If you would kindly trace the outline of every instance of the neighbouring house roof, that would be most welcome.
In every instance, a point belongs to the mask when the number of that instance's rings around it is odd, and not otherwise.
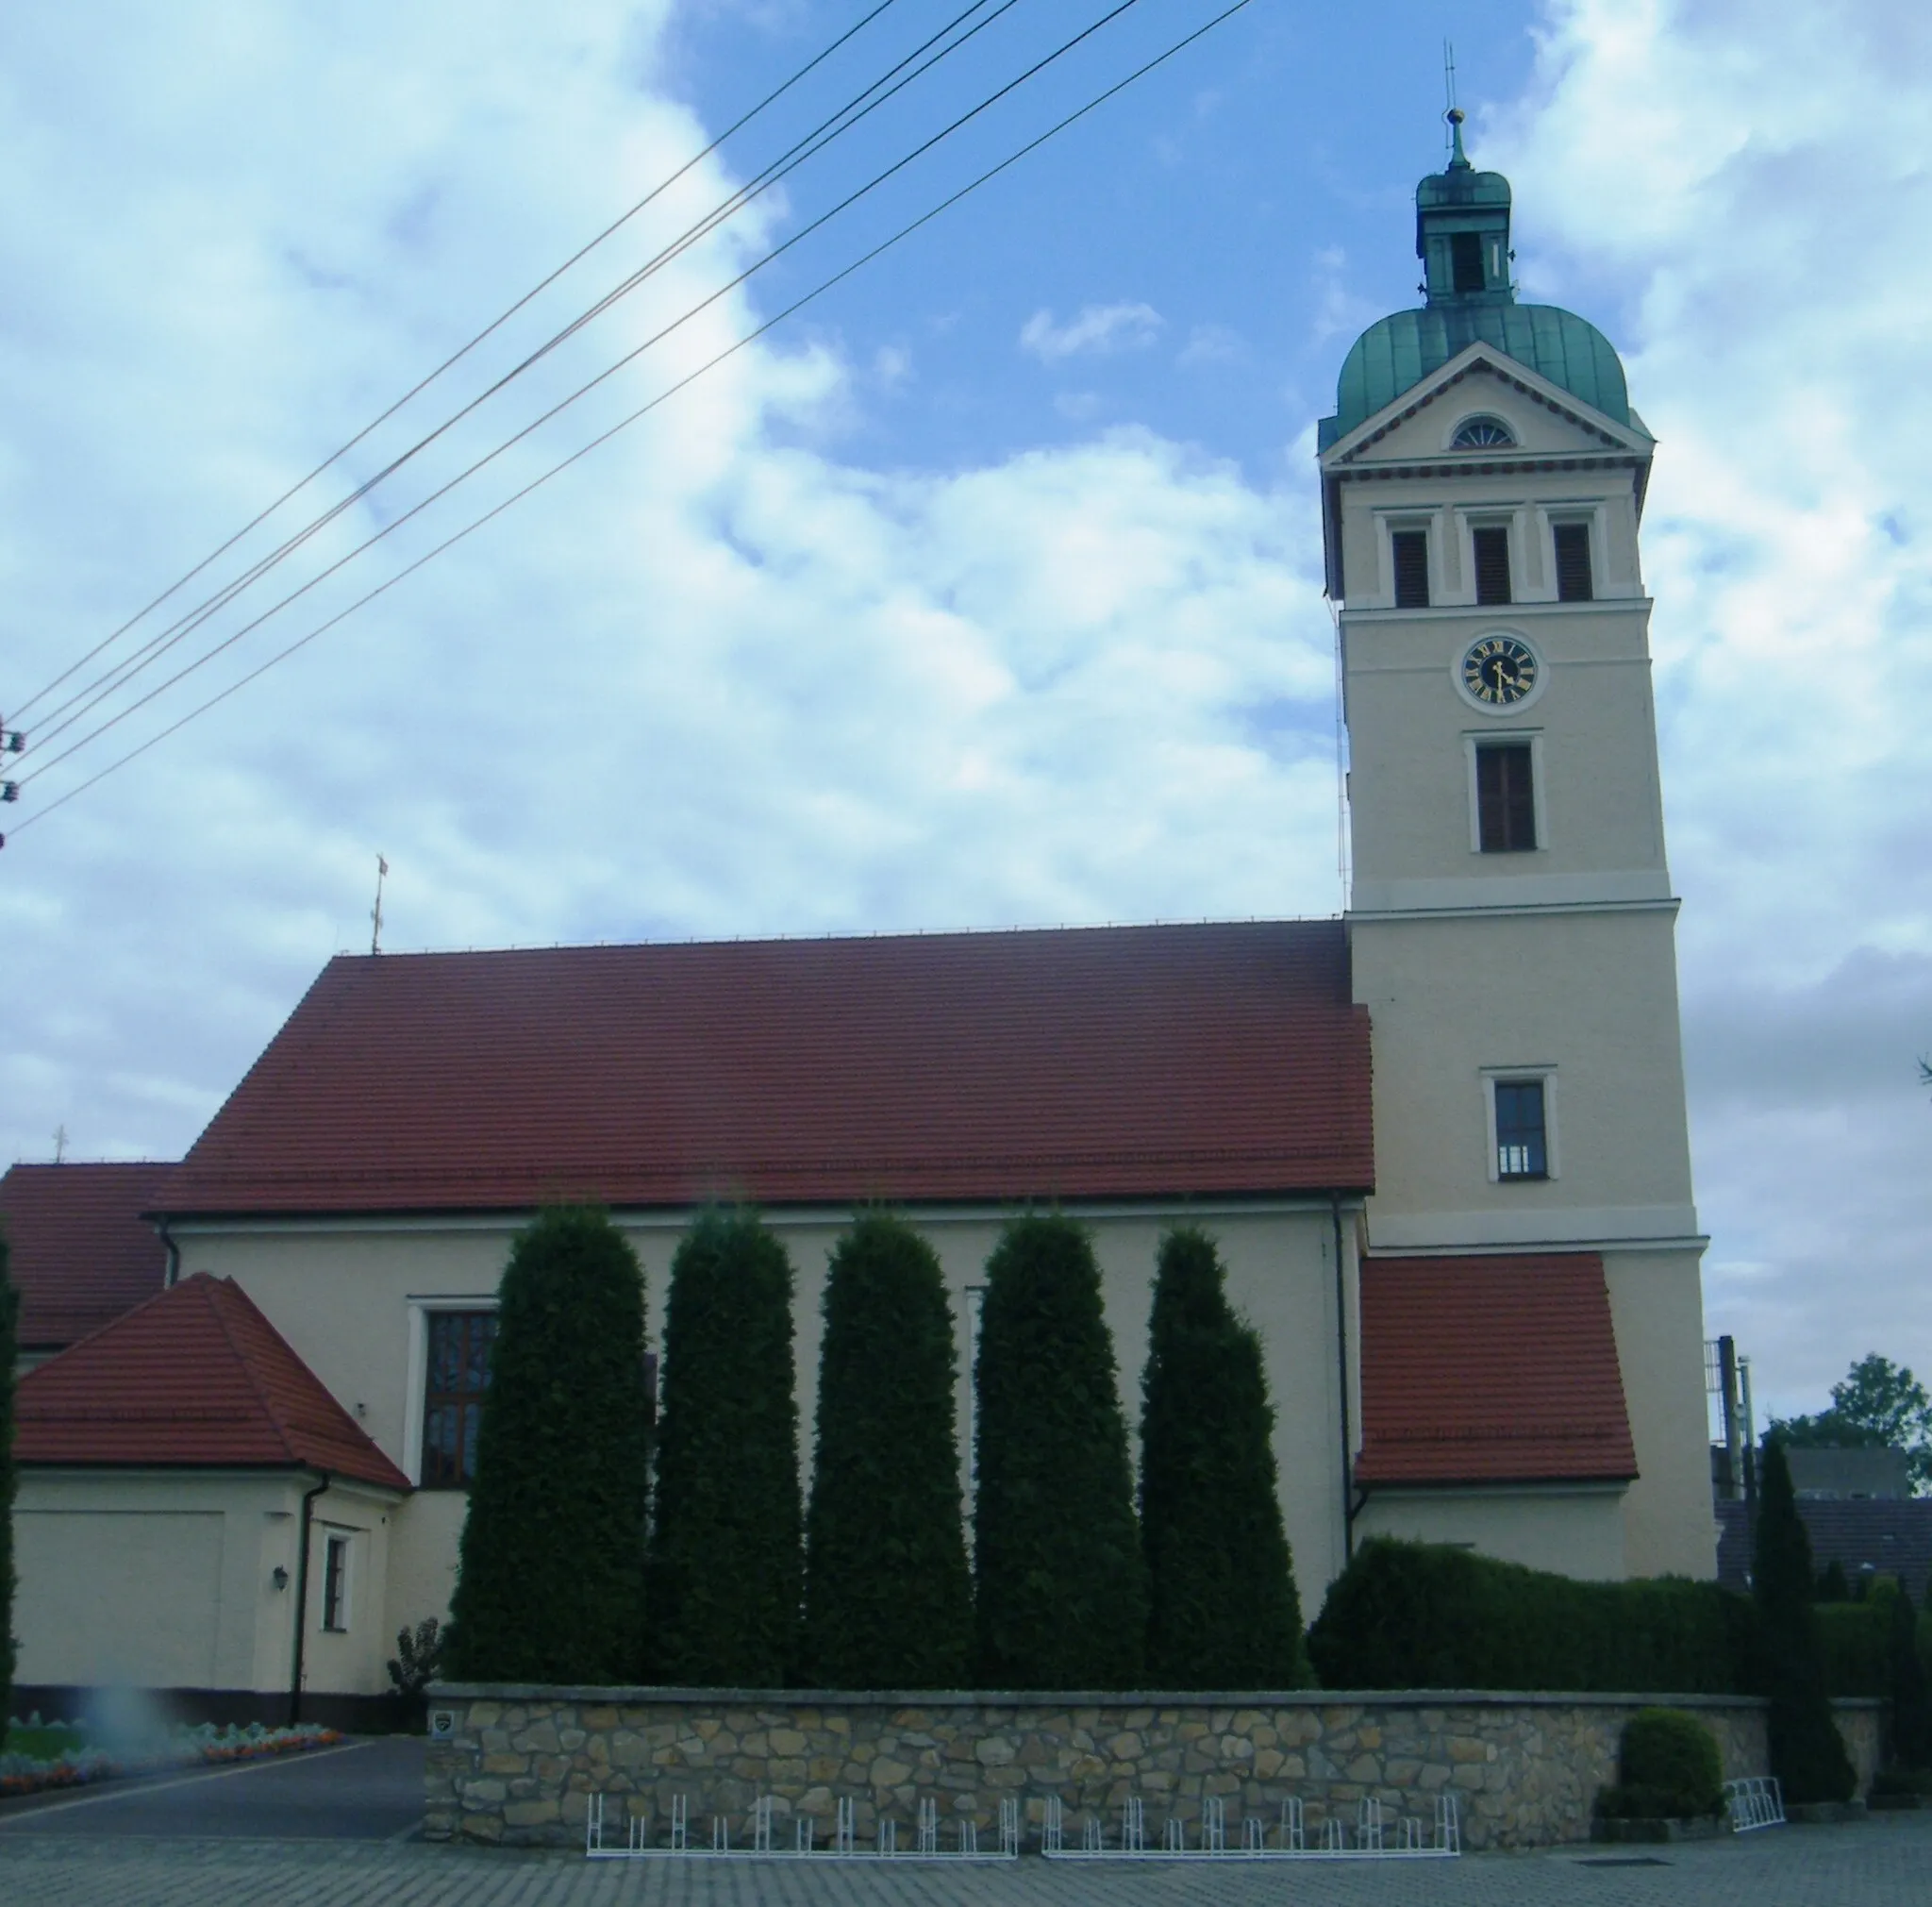
[[[0,1216],[9,1239],[11,1279],[21,1296],[18,1343],[26,1352],[58,1348],[82,1338],[162,1289],[168,1265],[165,1246],[142,1213],[160,1202],[171,1164],[142,1163],[15,1164],[0,1179]]]
[[[737,1196],[769,1202],[1047,1198],[1371,1190],[1373,1174],[1368,1013],[1353,1004],[1342,924],[1320,921],[336,958],[188,1155],[165,1195],[172,1214],[306,1213],[523,1208],[558,1198],[647,1207]]]
[[[406,1477],[375,1446],[232,1280],[201,1273],[165,1291],[23,1377],[17,1388],[15,1457],[23,1464],[153,1467],[303,1468],[403,1491],[410,1487]]]
[[[1814,1569],[1821,1572],[1837,1560],[1850,1583],[1856,1585],[1869,1564],[1872,1574],[1897,1576],[1911,1602],[1923,1607],[1932,1577],[1932,1497],[1895,1499],[1798,1499],[1797,1512],[1809,1538]],[[1715,1505],[1719,1526],[1718,1578],[1723,1584],[1741,1591],[1750,1587],[1751,1542],[1744,1501],[1725,1498]]]
[[[1354,1477],[1363,1487],[1630,1480],[1638,1472],[1601,1258],[1593,1252],[1558,1255],[1368,1259],[1361,1269],[1362,1444]]]

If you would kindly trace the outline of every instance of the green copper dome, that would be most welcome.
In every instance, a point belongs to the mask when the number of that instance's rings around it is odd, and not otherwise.
[[[1595,326],[1554,306],[1518,306],[1509,274],[1510,187],[1501,174],[1475,171],[1462,150],[1460,110],[1451,110],[1455,147],[1449,168],[1423,179],[1417,191],[1417,252],[1424,263],[1426,305],[1380,318],[1355,342],[1341,369],[1336,415],[1320,421],[1319,446],[1325,449],[1472,344],[1483,341],[1620,424],[1632,424],[1624,372],[1614,350]]]

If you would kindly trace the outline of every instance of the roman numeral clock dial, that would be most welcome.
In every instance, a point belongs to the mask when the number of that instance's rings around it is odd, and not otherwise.
[[[1459,683],[1469,698],[1480,706],[1494,709],[1513,708],[1526,700],[1537,689],[1541,672],[1539,658],[1526,643],[1511,634],[1491,633],[1476,639],[1462,655],[1458,667]]]

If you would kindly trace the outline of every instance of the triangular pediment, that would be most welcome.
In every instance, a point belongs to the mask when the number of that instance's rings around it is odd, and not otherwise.
[[[1419,458],[1466,460],[1474,467],[1508,451],[1536,457],[1631,456],[1648,460],[1655,443],[1640,426],[1623,425],[1487,342],[1477,341],[1413,385],[1324,452],[1320,460],[1325,472],[1393,461],[1411,463]],[[1513,443],[1493,448],[1456,448],[1455,436],[1466,422],[1492,416],[1505,426]]]

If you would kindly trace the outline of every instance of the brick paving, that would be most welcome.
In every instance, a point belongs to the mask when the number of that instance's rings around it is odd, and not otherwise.
[[[1850,1827],[1773,1830],[1724,1842],[1658,1848],[1583,1848],[1415,1863],[1183,1865],[1067,1865],[1028,1858],[1011,1866],[948,1867],[909,1864],[669,1861],[590,1863],[575,1854],[312,1841],[192,1840],[90,1835],[76,1819],[70,1833],[0,1834],[0,1896],[10,1907],[111,1902],[131,1907],[209,1907],[273,1900],[279,1907],[1243,1907],[1290,1900],[1302,1907],[1905,1907],[1932,1900],[1932,1814],[1886,1816]],[[1658,1865],[1590,1865],[1605,1859]]]

